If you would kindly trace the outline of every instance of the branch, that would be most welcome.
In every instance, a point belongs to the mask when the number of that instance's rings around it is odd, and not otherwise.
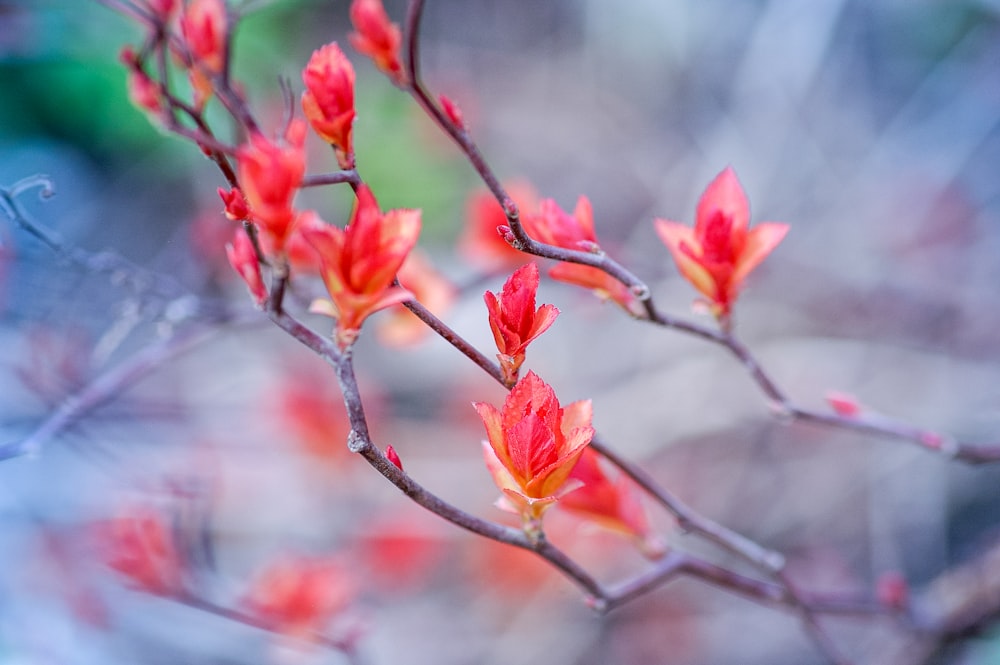
[[[218,604],[188,592],[169,597],[184,605],[252,627],[277,634],[284,634],[275,628],[273,624],[253,614],[245,612]],[[356,646],[351,639],[336,639],[317,632],[312,632],[306,635],[301,635],[302,639],[342,652],[352,664],[358,664],[362,662],[356,651]]]
[[[405,31],[406,70],[409,83],[408,90],[422,108],[456,143],[503,209],[515,239],[514,245],[517,249],[536,256],[596,267],[610,275],[630,289],[646,310],[648,316],[653,317],[655,309],[652,303],[650,289],[642,280],[602,252],[589,252],[572,250],[539,242],[529,237],[521,223],[517,205],[504,189],[494,171],[490,168],[482,154],[466,129],[455,125],[439,107],[423,83],[419,69],[419,27],[424,5],[423,0],[411,0],[407,13]]]
[[[101,406],[116,398],[119,394],[169,361],[212,339],[223,330],[217,324],[208,327],[192,326],[162,339],[146,347],[98,376],[77,393],[68,397],[26,438],[0,446],[0,461],[26,455],[35,456],[49,440]],[[231,323],[239,324],[246,323],[247,319],[237,320]]]

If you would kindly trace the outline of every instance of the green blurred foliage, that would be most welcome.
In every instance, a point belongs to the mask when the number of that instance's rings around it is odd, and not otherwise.
[[[236,27],[233,72],[260,121],[269,130],[277,129],[287,113],[287,100],[282,100],[280,79],[287,80],[294,96],[295,114],[302,116],[297,100],[302,87],[299,73],[313,50],[332,40],[341,42],[358,70],[356,145],[360,172],[376,193],[383,208],[421,208],[424,212],[424,240],[441,239],[452,232],[473,174],[457,152],[422,115],[410,98],[397,90],[361,56],[347,46],[347,3],[295,2],[251,2],[233,5],[248,10]],[[117,60],[124,45],[139,46],[142,32],[123,17],[91,1],[0,4],[0,19],[23,35],[14,43],[9,43],[0,63],[0,89],[17,92],[13,103],[0,104],[0,141],[19,141],[39,138],[74,145],[107,170],[123,167],[141,153],[155,147],[165,169],[182,169],[200,157],[194,145],[166,136],[128,101],[125,70]],[[234,141],[225,111],[213,102],[208,109],[212,125],[223,140]],[[330,162],[310,164],[309,172],[315,173],[336,168],[331,156]],[[347,203],[350,194],[337,191],[323,197]],[[188,86],[180,76],[171,81],[179,92]]]

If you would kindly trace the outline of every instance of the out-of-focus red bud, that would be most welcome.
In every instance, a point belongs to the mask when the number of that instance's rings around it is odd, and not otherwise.
[[[403,87],[406,83],[406,75],[403,69],[400,57],[401,33],[398,25],[391,22],[384,8],[381,0],[353,0],[350,9],[350,18],[356,32],[350,34],[348,38],[353,47],[361,53],[370,57],[381,71],[391,78],[395,84]]]
[[[169,523],[160,513],[150,509],[133,509],[126,514],[111,521],[98,530],[106,550],[105,563],[126,578],[133,587],[153,594],[170,595],[179,591],[182,585],[182,564]]]
[[[141,67],[136,53],[131,47],[127,46],[120,51],[119,60],[129,68],[127,83],[127,88],[129,99],[136,107],[154,114],[159,114],[162,109],[162,103],[160,87],[149,77]]]
[[[354,586],[349,571],[331,559],[297,555],[287,555],[273,561],[261,571],[253,582],[243,603],[246,608],[273,630],[285,634],[307,638],[324,627],[333,616],[345,610],[354,595]]]
[[[852,395],[837,391],[830,391],[824,396],[827,402],[837,415],[851,418],[856,417],[861,413],[862,407],[858,400]]]
[[[943,447],[945,439],[941,434],[933,432],[923,432],[920,437],[920,441],[927,447],[940,450]]]
[[[888,571],[880,575],[876,583],[876,596],[879,603],[887,608],[898,611],[905,610],[909,603],[909,585],[902,573],[895,571]]]
[[[236,231],[233,242],[226,247],[227,256],[231,265],[245,282],[256,304],[261,308],[267,298],[267,293],[262,277],[258,259],[251,240],[245,230],[241,228]]]
[[[224,211],[227,218],[234,221],[242,221],[250,219],[250,210],[249,205],[239,188],[235,187],[228,191],[218,187],[218,193],[224,203],[225,209]]]
[[[221,73],[225,60],[227,32],[227,14],[224,0],[191,0],[180,17],[180,29],[184,40],[196,65],[213,74]]]
[[[445,114],[452,123],[457,127],[463,130],[467,129],[466,128],[461,110],[456,103],[443,94],[439,96],[439,101]]]
[[[170,18],[178,6],[178,0],[149,0],[148,2],[149,8],[156,16],[160,21],[167,22]]]

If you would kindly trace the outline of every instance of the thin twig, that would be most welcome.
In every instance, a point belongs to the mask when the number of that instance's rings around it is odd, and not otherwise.
[[[210,340],[225,330],[216,323],[209,326],[189,326],[144,348],[98,376],[77,393],[68,397],[27,437],[0,447],[0,461],[26,455],[37,455],[49,440],[99,407],[114,399],[123,391],[172,359]],[[246,323],[249,319],[244,318],[229,323]]]
[[[188,592],[183,592],[169,597],[184,605],[245,625],[269,632],[281,634],[281,630],[273,624],[265,619],[254,614],[218,604],[206,599]],[[312,642],[342,652],[351,659],[351,663],[359,663],[354,640],[333,638],[318,632],[312,632],[302,638]]]
[[[503,209],[515,239],[515,248],[537,256],[599,268],[626,286],[646,308],[649,313],[655,311],[651,305],[646,305],[651,296],[649,287],[634,274],[602,252],[589,252],[572,250],[539,242],[528,235],[521,222],[517,205],[501,185],[499,179],[489,165],[465,128],[457,126],[445,115],[423,84],[419,69],[419,26],[424,5],[423,0],[411,0],[407,11],[405,31],[406,57],[406,66],[409,83],[408,89],[419,104],[444,131],[454,140]]]

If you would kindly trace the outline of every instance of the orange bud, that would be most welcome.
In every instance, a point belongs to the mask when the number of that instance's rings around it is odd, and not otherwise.
[[[370,57],[378,68],[390,78],[396,85],[405,86],[407,82],[400,58],[401,33],[398,25],[390,21],[381,0],[353,0],[350,9],[350,18],[356,32],[350,34],[348,38],[353,47],[361,53]]]
[[[711,311],[720,321],[727,325],[732,307],[746,278],[783,239],[788,229],[788,225],[771,222],[760,223],[753,229],[748,229],[750,216],[747,198],[732,168],[727,166],[709,185],[701,197],[697,206],[695,228],[691,228],[677,222],[659,219],[655,220],[656,230],[673,257],[682,275],[701,293],[706,297]]]
[[[400,285],[409,292],[428,310],[436,316],[442,317],[456,299],[457,289],[444,275],[437,271],[427,256],[415,248],[408,254],[397,275]],[[377,329],[378,338],[384,343],[396,347],[402,347],[416,344],[425,338],[431,330],[424,322],[402,305],[391,307]]]
[[[182,568],[180,556],[176,548],[171,530],[161,514],[149,509],[137,509],[102,526],[99,531],[106,550],[106,564],[128,579],[131,584],[138,589],[158,595],[169,595],[180,590],[182,582]]]
[[[350,222],[345,229],[326,224],[312,211],[304,213],[300,228],[304,237],[317,251],[321,266],[321,275],[331,300],[315,300],[310,310],[336,319],[335,338],[343,349],[354,343],[364,319],[378,310],[412,299],[413,295],[408,291],[392,284],[400,267],[415,244],[420,231],[421,219],[419,210],[394,210],[383,214],[369,188],[363,184],[357,191],[357,203]]]
[[[526,526],[536,526],[544,511],[561,497],[579,486],[579,481],[570,480],[570,473],[592,438],[595,431],[591,425],[592,411],[591,401],[580,401],[561,407],[551,387],[531,371],[527,373],[511,390],[501,411],[489,404],[480,402],[474,405],[487,431],[488,441],[483,442],[484,455],[488,469],[504,495],[497,506],[521,514]]]
[[[180,27],[183,38],[196,65],[213,74],[221,73],[225,60],[227,32],[227,20],[225,0],[191,0],[182,13],[180,20]]]
[[[234,187],[228,192],[222,188],[217,189],[219,195],[223,202],[225,207],[224,211],[227,218],[233,221],[243,221],[250,218],[250,210],[247,201],[238,187]]]
[[[505,384],[512,385],[516,381],[519,369],[524,360],[528,344],[550,327],[560,312],[550,303],[536,308],[535,302],[539,280],[538,267],[532,262],[515,271],[505,283],[501,292],[497,294],[487,291],[484,298],[489,314],[489,321],[499,353],[497,357],[502,368]]]
[[[326,141],[335,147],[339,164],[344,169],[354,168],[354,159],[351,133],[355,116],[354,99],[355,73],[350,62],[335,42],[329,44],[314,52],[302,74],[306,88],[301,100],[303,111],[314,131]]]
[[[226,251],[229,262],[247,285],[249,290],[257,305],[262,307],[267,298],[267,292],[262,277],[258,259],[251,240],[245,230],[241,228],[236,231],[233,243],[226,246]]]

